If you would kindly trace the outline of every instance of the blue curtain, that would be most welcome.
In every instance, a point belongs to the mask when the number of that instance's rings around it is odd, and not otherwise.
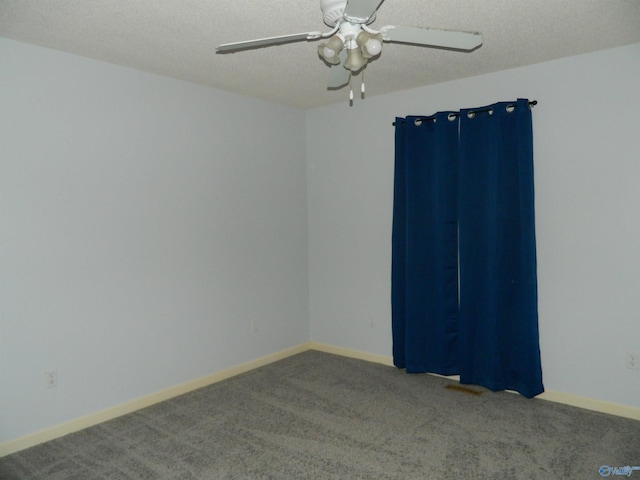
[[[393,231],[392,236],[392,309],[394,342],[393,346],[396,365],[410,372],[431,372],[445,375],[458,374],[458,250],[457,246],[458,226],[457,198],[458,170],[458,121],[449,121],[449,112],[441,112],[430,118],[410,117],[396,120],[396,146]]]
[[[396,118],[394,200],[392,244],[392,327],[394,364],[410,373],[427,372],[449,375],[459,374],[461,383],[481,385],[493,390],[511,389],[529,398],[543,392],[538,333],[532,130],[529,102],[525,99],[457,112],[440,112],[430,117]]]

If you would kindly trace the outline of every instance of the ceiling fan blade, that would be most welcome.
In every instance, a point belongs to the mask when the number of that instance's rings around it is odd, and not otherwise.
[[[260,48],[287,43],[295,42],[305,40],[316,40],[322,37],[322,32],[307,32],[305,33],[300,33],[252,40],[239,42],[223,44],[216,47],[216,53],[231,53],[237,51],[256,48]]]
[[[475,32],[465,32],[401,26],[390,26],[381,28],[384,41],[412,44],[461,50],[472,50],[483,44],[482,34]]]
[[[353,23],[368,23],[368,20],[373,17],[383,0],[347,0],[347,3],[345,7],[344,14],[345,18]]]
[[[340,63],[331,67],[327,88],[332,89],[337,89],[345,85],[349,82],[351,72],[344,67],[344,63],[347,58],[347,53],[345,48],[340,53]]]

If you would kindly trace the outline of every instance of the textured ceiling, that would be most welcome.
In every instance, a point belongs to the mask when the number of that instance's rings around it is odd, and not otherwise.
[[[318,42],[302,42],[221,55],[215,53],[215,46],[224,43],[303,32],[330,30],[323,24],[319,0],[0,0],[0,36],[38,45],[289,105],[306,108],[346,101],[349,90],[326,90],[329,67],[320,60],[316,50]],[[365,69],[367,96],[375,95],[542,62],[547,60],[640,42],[640,0],[384,0],[372,29],[391,24],[482,32],[485,44],[469,53],[397,44],[385,44],[381,56]]]

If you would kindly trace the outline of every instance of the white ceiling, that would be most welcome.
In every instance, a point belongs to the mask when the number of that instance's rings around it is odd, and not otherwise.
[[[317,55],[317,42],[302,42],[227,54],[215,54],[215,46],[223,43],[311,31],[327,31],[317,0],[0,0],[0,36],[51,48],[297,107],[307,108],[347,101],[348,89],[326,90],[329,68]],[[396,44],[385,44],[381,56],[365,69],[367,96],[375,95],[532,64],[563,57],[640,42],[640,0],[384,0],[372,29],[391,24],[482,32],[484,45],[470,53]]]

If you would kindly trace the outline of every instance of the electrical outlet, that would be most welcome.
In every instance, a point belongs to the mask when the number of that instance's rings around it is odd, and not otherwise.
[[[49,389],[58,387],[58,372],[56,371],[47,371],[49,372],[44,372],[45,380],[45,388]]]
[[[626,368],[630,369],[639,370],[640,370],[640,353],[635,353],[627,352],[626,355]]]
[[[251,333],[257,333],[258,331],[258,326],[256,321],[252,319],[250,329]]]

